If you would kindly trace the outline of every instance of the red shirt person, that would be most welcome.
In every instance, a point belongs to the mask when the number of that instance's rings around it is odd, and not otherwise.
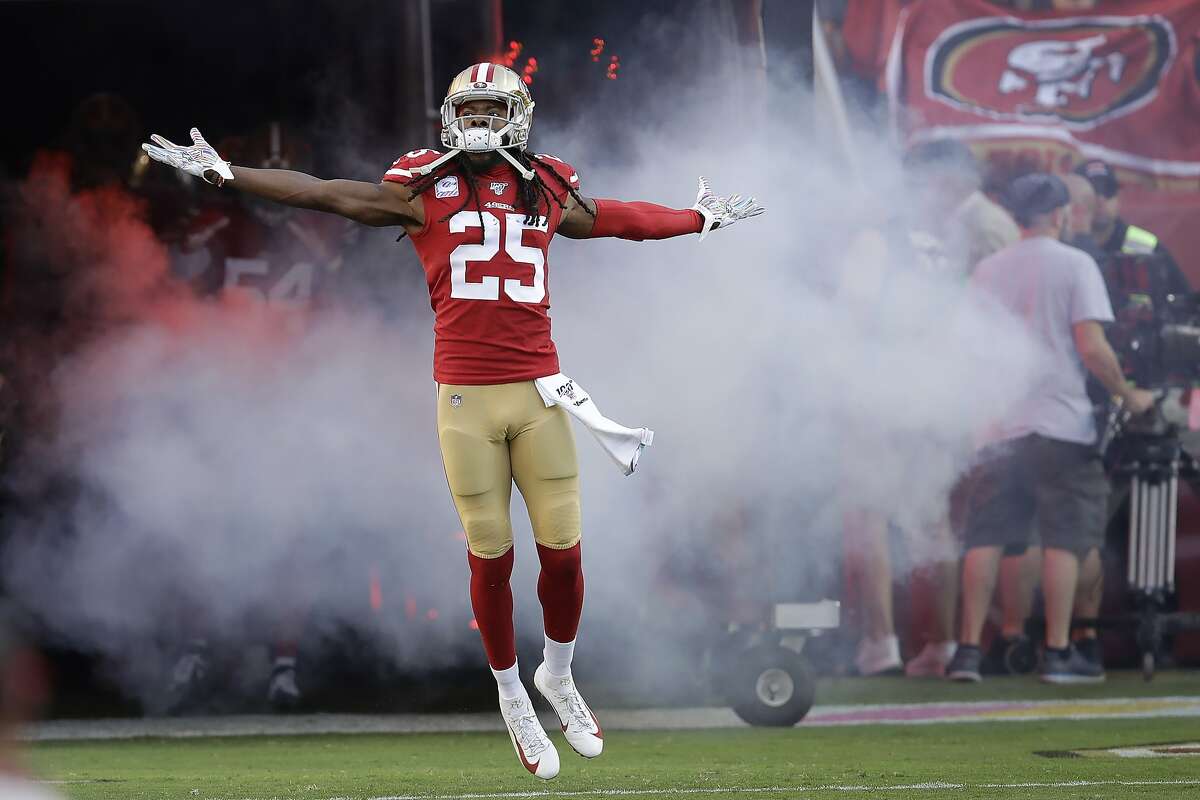
[[[157,135],[144,148],[152,158],[208,180],[291,206],[329,212],[373,226],[402,226],[415,244],[426,274],[435,319],[439,441],[450,489],[468,540],[472,605],[499,692],[502,715],[519,760],[530,773],[547,780],[559,774],[559,755],[542,728],[518,675],[509,580],[513,563],[509,500],[515,481],[528,509],[542,567],[537,586],[545,630],[544,660],[534,674],[535,686],[557,712],[568,744],[585,758],[599,756],[604,746],[601,728],[573,682],[570,666],[583,602],[578,467],[570,425],[561,406],[547,406],[534,381],[560,372],[549,319],[548,246],[555,233],[572,238],[661,239],[725,227],[764,211],[752,198],[716,196],[702,178],[696,204],[691,209],[673,209],[650,203],[592,199],[581,194],[575,169],[553,157],[527,154],[534,103],[519,75],[504,66],[482,62],[462,71],[453,80],[442,106],[442,151],[416,150],[398,159],[377,184],[347,180],[323,180],[296,171],[252,169],[229,164],[192,128],[192,146],[177,146]],[[559,391],[575,391],[569,381]]]

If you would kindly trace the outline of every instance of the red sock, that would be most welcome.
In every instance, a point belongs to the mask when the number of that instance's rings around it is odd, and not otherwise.
[[[537,545],[541,568],[537,586],[538,594],[543,610],[545,634],[552,640],[563,643],[572,642],[576,637],[583,605],[584,593],[584,581],[581,559],[581,547],[579,543],[566,549],[555,549]]]
[[[298,653],[298,645],[295,641],[289,640],[282,640],[273,643],[270,648],[272,659],[287,658],[296,658]]]
[[[511,548],[504,555],[491,559],[485,559],[468,552],[468,558],[471,570],[470,590],[472,607],[490,666],[495,670],[507,669],[516,663],[515,632],[513,621],[513,600],[509,582],[514,562],[514,554]]]

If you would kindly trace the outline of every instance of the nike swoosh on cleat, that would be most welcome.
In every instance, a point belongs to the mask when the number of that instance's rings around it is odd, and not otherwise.
[[[603,739],[603,732],[601,727],[597,719],[594,714],[589,707],[588,709],[591,716],[595,725],[597,730],[594,735],[598,738]]]
[[[536,774],[537,763],[531,763],[525,756],[516,736],[507,720],[505,720],[506,726],[508,728],[512,742],[519,758],[522,763],[531,774]]]

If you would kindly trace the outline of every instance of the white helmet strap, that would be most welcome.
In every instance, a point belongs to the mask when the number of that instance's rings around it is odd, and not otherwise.
[[[427,165],[412,168],[411,171],[422,176],[427,175],[463,151],[458,149],[451,149],[436,160]],[[504,148],[493,150],[506,160],[527,180],[533,180],[535,176],[534,170],[526,168]]]
[[[533,180],[535,176],[535,172],[531,169],[525,167],[513,156],[509,153],[507,149],[499,149],[497,152],[505,159],[527,180]]]
[[[423,176],[427,175],[457,155],[461,151],[457,149],[452,149],[434,161],[427,165],[414,167],[410,170],[413,172]]]

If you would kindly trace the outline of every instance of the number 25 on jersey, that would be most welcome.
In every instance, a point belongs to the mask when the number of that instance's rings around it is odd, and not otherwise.
[[[501,280],[498,276],[485,274],[477,281],[468,281],[467,276],[467,263],[488,263],[499,254],[502,237],[505,252],[513,262],[530,265],[533,269],[532,284],[527,286],[519,280],[511,278],[503,279],[503,292],[514,301],[525,303],[539,303],[545,298],[545,256],[541,248],[523,245],[523,235],[526,230],[548,231],[548,218],[542,215],[536,225],[526,225],[524,214],[508,213],[503,216],[503,238],[501,234],[502,220],[496,215],[485,210],[482,214],[483,230],[483,243],[460,244],[450,254],[451,298],[495,301],[500,299]],[[455,234],[480,226],[480,212],[464,210],[452,216],[448,221],[450,233]]]

